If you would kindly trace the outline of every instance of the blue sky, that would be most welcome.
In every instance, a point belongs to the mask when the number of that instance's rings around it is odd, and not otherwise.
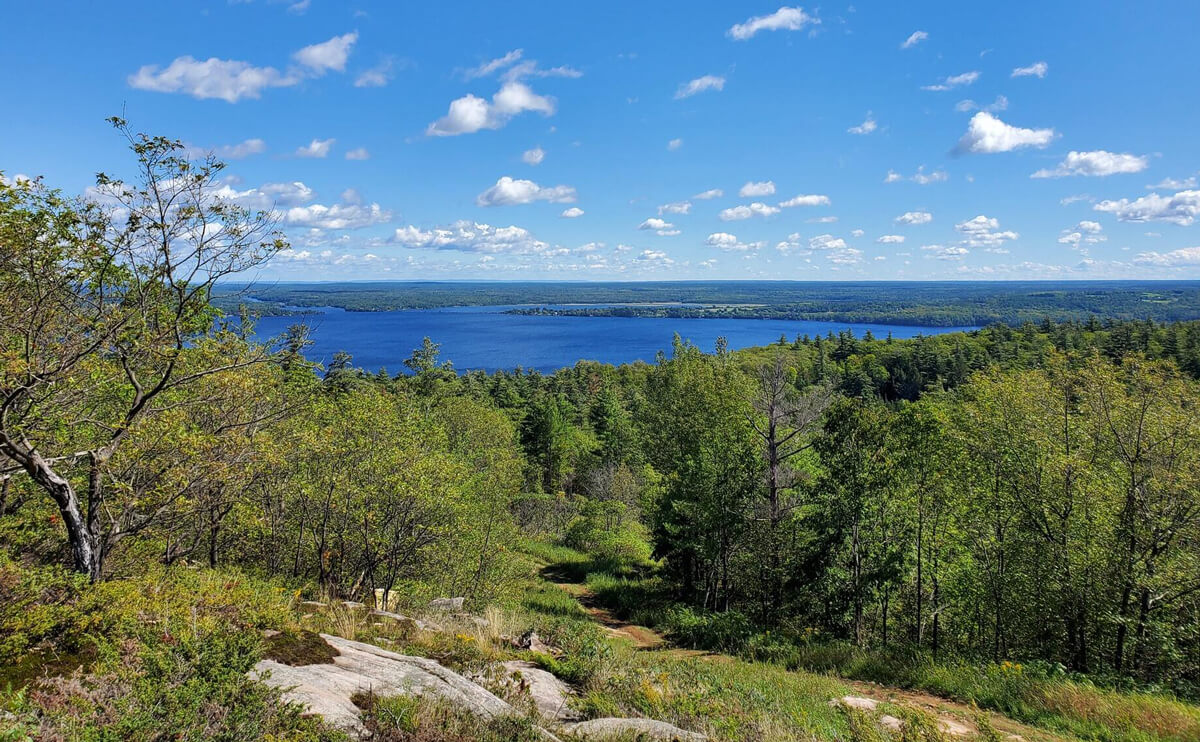
[[[130,160],[103,119],[124,110],[133,127],[215,150],[230,162],[226,194],[250,206],[275,209],[294,246],[261,274],[267,279],[859,279],[1200,278],[1200,101],[1195,94],[1200,7],[1195,2],[875,3],[799,6],[757,2],[414,3],[317,0],[214,0],[210,2],[9,3],[0,30],[1,169],[8,175],[38,175],[71,192],[84,192],[96,171],[119,172]]]

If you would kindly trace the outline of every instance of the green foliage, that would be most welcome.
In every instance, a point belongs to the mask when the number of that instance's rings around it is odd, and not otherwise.
[[[374,740],[385,742],[540,742],[544,739],[533,718],[510,716],[484,719],[449,703],[399,696],[383,698],[369,694],[362,694],[353,698],[364,710],[364,723]]]

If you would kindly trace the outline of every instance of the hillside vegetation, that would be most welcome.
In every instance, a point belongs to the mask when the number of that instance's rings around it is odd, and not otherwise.
[[[399,377],[361,372],[345,354],[325,370],[306,362],[303,325],[268,343],[251,341],[252,317],[223,315],[211,302],[218,284],[262,265],[287,245],[270,219],[215,198],[220,163],[187,161],[178,142],[134,134],[115,120],[136,155],[136,179],[99,178],[112,205],[76,203],[35,180],[0,184],[0,732],[7,739],[338,739],[340,734],[246,673],[267,653],[303,653],[312,631],[388,644],[472,673],[514,657],[538,663],[577,690],[571,707],[584,718],[646,715],[729,740],[888,739],[893,733],[828,705],[849,690],[837,676],[917,690],[984,709],[971,729],[992,740],[986,710],[1032,725],[1048,738],[1185,742],[1200,736],[1200,323],[1093,317],[904,340],[842,335],[784,338],[772,347],[706,352],[679,340],[653,364],[582,364],[554,373],[453,373],[428,338]],[[364,717],[380,739],[524,739],[529,720],[503,719],[485,729],[428,700],[363,698]],[[387,627],[366,613],[372,607],[421,615],[436,597],[465,598],[438,630]],[[611,617],[655,629],[675,646],[640,652],[602,629]],[[910,713],[898,738],[940,740],[937,724]],[[547,651],[511,642],[531,628],[547,639]]]

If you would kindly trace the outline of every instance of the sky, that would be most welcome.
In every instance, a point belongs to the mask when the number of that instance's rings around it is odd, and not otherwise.
[[[0,29],[0,173],[40,177],[70,193],[86,194],[98,170],[121,176],[133,161],[104,118],[123,114],[134,129],[181,139],[195,154],[212,151],[229,164],[220,192],[250,208],[273,211],[292,244],[255,277],[276,280],[420,279],[567,280],[778,279],[818,280],[1200,279],[1200,100],[1199,5],[1194,0],[982,3],[866,2],[796,6],[765,2],[344,2],[332,0],[232,0],[100,3],[7,3]]]

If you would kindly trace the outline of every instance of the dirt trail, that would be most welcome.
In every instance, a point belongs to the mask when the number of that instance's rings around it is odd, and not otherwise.
[[[741,662],[738,658],[719,653],[673,647],[663,635],[649,628],[623,621],[599,603],[586,584],[555,581],[556,586],[576,598],[591,617],[612,635],[630,641],[639,651],[657,651],[674,657],[702,659],[706,661]],[[971,736],[977,731],[974,719],[976,712],[971,706],[922,692],[902,689],[863,681],[843,680],[853,690],[855,695],[884,704],[915,707],[934,714],[943,728],[952,736]],[[1077,742],[1071,737],[1066,737],[1029,726],[992,712],[985,712],[992,724],[1001,735],[1015,742],[1022,740],[1029,742]]]

